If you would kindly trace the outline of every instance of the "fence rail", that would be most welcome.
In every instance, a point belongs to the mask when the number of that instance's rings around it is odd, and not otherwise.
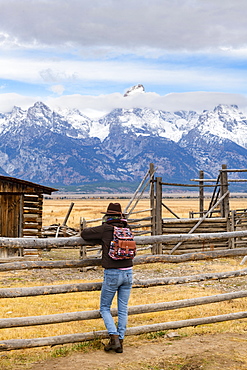
[[[45,295],[61,294],[70,293],[90,291],[97,291],[101,290],[102,284],[101,282],[94,282],[92,283],[88,283],[66,284],[45,286],[41,286],[20,288],[4,288],[0,289],[0,298],[8,298],[27,297]],[[247,274],[247,269],[241,269],[241,270],[219,273],[209,273],[187,276],[172,277],[168,277],[156,279],[151,279],[144,281],[133,281],[133,288],[154,287],[152,286],[172,285],[181,284],[193,282],[198,282],[212,280],[222,279],[246,276]]]
[[[0,342],[0,351],[64,344],[91,340],[97,338],[106,338],[108,335],[106,330],[77,334],[71,334],[49,337],[25,339],[13,339]],[[101,290],[102,282],[94,283],[68,284],[19,288],[6,288],[0,289],[0,298],[13,298],[87,291],[97,291]],[[9,328],[13,327],[42,325],[99,318],[99,310],[66,313],[44,316],[4,319],[0,319],[0,328]],[[128,328],[125,335],[132,335],[172,329],[247,318],[247,312],[236,312],[223,315],[154,324]],[[232,299],[243,298],[247,296],[247,291],[242,291],[217,295],[163,303],[130,307],[130,314],[137,314],[162,311],[197,305],[213,303]],[[247,275],[247,269],[220,273],[208,273],[189,276],[169,277],[158,279],[151,279],[144,281],[134,281],[133,288],[139,288],[163,285],[180,284],[210,280],[223,279]],[[183,262],[187,260],[195,260],[238,255],[246,256],[247,252],[246,248],[218,251],[213,251],[201,253],[192,253],[185,255],[149,255],[137,256],[134,260],[135,264],[161,262]],[[204,234],[182,234],[172,235],[138,236],[134,238],[138,245],[146,244],[179,242],[183,240],[200,240],[228,238],[247,236],[247,231]],[[21,242],[25,242],[25,248],[34,248],[35,241],[35,248],[42,249],[47,247],[52,248],[71,246],[76,247],[87,244],[82,238],[76,237],[69,238],[38,239],[8,238],[0,238],[0,248],[9,245],[19,247]],[[100,259],[87,259],[75,261],[37,261],[17,262],[0,264],[0,271],[5,271],[36,268],[55,268],[78,267],[83,265],[100,265]],[[117,315],[114,309],[112,314]]]
[[[0,248],[5,247],[19,249],[17,248],[23,247],[27,249],[31,249],[36,248],[36,249],[76,247],[84,245],[94,245],[80,237],[49,238],[40,239],[36,238],[16,238],[0,237]],[[209,240],[218,240],[231,238],[246,237],[247,235],[247,230],[242,230],[240,231],[225,232],[213,233],[206,233],[184,234],[161,235],[139,236],[135,236],[134,239],[137,245],[162,243],[166,244],[183,241],[192,240],[198,241]]]

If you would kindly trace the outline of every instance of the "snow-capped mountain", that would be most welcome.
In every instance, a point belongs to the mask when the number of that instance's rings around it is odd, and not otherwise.
[[[30,131],[30,127],[34,134],[38,135],[47,131],[65,134],[70,137],[83,138],[88,137],[90,128],[91,120],[82,114],[77,110],[66,110],[57,112],[53,111],[47,106],[41,102],[37,102],[27,110],[23,110],[18,107],[14,107],[11,113],[2,116],[0,120],[0,135],[10,133],[12,134],[26,137],[26,133]]]
[[[126,97],[137,94],[142,93],[146,92],[145,91],[145,89],[143,85],[141,84],[137,84],[139,85],[136,85],[128,89],[124,95],[124,97]]]
[[[223,105],[219,105],[212,111],[207,111],[200,115],[198,120],[197,127],[201,134],[201,135],[205,135],[212,134],[219,137],[224,139],[228,139],[246,148],[247,146],[247,117],[243,115],[243,113],[239,111],[238,107],[236,105],[228,106]]]
[[[222,164],[226,163],[228,167],[247,168],[247,117],[235,106],[226,106],[220,105],[211,111],[205,111],[201,114],[191,111],[169,112],[145,108],[125,109],[116,109],[98,120],[92,120],[84,115],[78,110],[61,109],[54,111],[40,101],[33,106],[26,110],[16,107],[8,114],[0,113],[0,174],[6,175],[53,186],[87,183],[99,183],[105,181],[139,181],[147,171],[150,161],[159,167],[157,173],[167,181],[180,181],[185,182],[198,175],[198,170],[204,170],[209,177],[216,176]],[[143,89],[138,86],[137,91]]]
[[[136,108],[132,109],[115,109],[99,121],[101,125],[105,126],[110,125],[109,130],[116,125],[123,127],[125,133],[133,133],[138,136],[152,136],[163,137],[178,142],[184,134],[194,127],[198,118],[198,113],[189,111],[189,112],[182,111],[173,113],[145,108]]]

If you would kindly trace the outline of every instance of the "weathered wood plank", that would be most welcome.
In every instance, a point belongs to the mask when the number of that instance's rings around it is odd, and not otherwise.
[[[22,297],[44,295],[59,294],[88,291],[97,291],[101,290],[102,284],[101,282],[94,282],[92,283],[64,284],[55,286],[56,285],[46,286],[31,287],[21,288],[4,288],[0,289],[0,298],[9,298]],[[168,285],[182,284],[191,282],[195,282],[211,280],[223,279],[235,277],[241,277],[247,275],[247,268],[242,270],[219,273],[208,273],[188,276],[176,277],[168,277],[157,279],[151,279],[144,281],[134,280],[133,284],[133,288],[137,288],[157,286]]]
[[[96,331],[92,332],[75,334],[70,334],[50,337],[27,339],[15,339],[3,341],[0,341],[0,351],[5,351],[21,349],[26,348],[31,348],[45,346],[49,346],[80,342],[92,340],[97,339],[103,339],[108,337],[108,332],[105,330],[101,331]],[[191,326],[195,326],[208,324],[232,320],[236,320],[240,319],[247,318],[247,312],[238,312],[223,315],[192,319],[169,322],[148,325],[129,328],[128,327],[126,331],[126,335],[136,335],[164,330],[175,329]]]
[[[168,310],[172,310],[182,308],[190,307],[212,303],[220,302],[232,299],[237,299],[247,297],[247,291],[245,290],[237,292],[230,293],[226,293],[209,296],[188,299],[157,303],[133,306],[128,307],[128,315],[132,315],[155,312],[159,312]],[[0,329],[5,328],[29,326],[44,325],[48,324],[61,323],[75,321],[97,319],[101,317],[99,310],[92,310],[90,311],[83,311],[49,315],[33,316],[26,317],[10,318],[0,319]],[[110,310],[113,317],[118,315],[117,308],[114,308]]]
[[[180,255],[168,255],[163,254],[159,255],[146,255],[136,256],[133,261],[134,265],[163,262],[172,263],[179,263],[183,262],[192,261],[205,260],[215,258],[221,258],[237,256],[245,256],[247,253],[247,248],[237,248],[235,249],[226,249],[218,251],[202,251],[194,253],[188,253]],[[40,261],[16,262],[12,262],[8,263],[0,264],[0,272],[5,271],[17,270],[30,269],[41,269],[45,268],[49,269],[58,268],[78,268],[90,266],[101,266],[101,259],[97,258],[89,258],[82,260],[71,260],[49,261]]]
[[[235,237],[247,237],[247,230],[242,230],[240,231],[218,233],[186,234],[161,235],[141,236],[137,236],[134,238],[137,245],[163,243],[167,244],[177,242],[189,240],[199,241],[208,240],[218,240]],[[70,246],[93,245],[93,244],[86,241],[79,237],[50,238],[38,239],[32,238],[34,239],[16,238],[0,237],[0,247],[9,247],[18,248],[20,247],[41,249],[46,248],[54,248]]]
[[[164,227],[163,226],[162,231],[164,234],[180,234],[178,233],[184,234],[190,231],[190,227],[179,227],[169,228]],[[221,232],[225,232],[227,231],[225,227],[220,227],[214,228],[208,227],[202,227],[198,228],[198,233],[204,233]]]
[[[41,210],[38,208],[24,208],[23,210],[24,214],[31,214],[29,213],[34,214],[42,215],[40,214],[42,214],[42,210]]]
[[[163,221],[167,224],[172,223],[176,224],[180,224],[187,223],[195,224],[202,218],[184,218],[180,219],[173,218],[169,219],[163,219]],[[209,224],[220,223],[225,223],[226,221],[226,219],[221,217],[216,217],[218,218],[208,218],[203,221],[203,223],[205,222]]]

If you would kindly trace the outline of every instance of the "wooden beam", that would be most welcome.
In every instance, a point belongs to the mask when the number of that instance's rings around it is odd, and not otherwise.
[[[229,180],[227,181],[229,182],[247,182],[247,179],[231,179]],[[205,177],[204,182],[217,182],[217,179],[206,179]],[[190,179],[190,181],[194,181],[197,182],[202,180],[199,179]]]
[[[216,251],[210,251],[185,253],[181,255],[169,255],[171,254],[163,255],[152,255],[154,254],[136,256],[133,261],[134,265],[144,264],[151,263],[178,263],[190,261],[206,260],[216,258],[222,258],[240,256],[245,256],[247,253],[247,248],[236,248],[234,249],[227,249]],[[51,269],[74,268],[80,268],[90,266],[101,266],[101,259],[97,258],[88,258],[84,260],[69,260],[47,261],[28,261],[14,262],[4,263],[0,264],[0,272],[7,271],[17,270],[21,270],[28,269],[26,270],[37,269]],[[12,261],[12,257],[8,260]],[[6,259],[3,260],[6,262]]]
[[[218,294],[216,295],[208,296],[165,302],[150,304],[132,306],[128,307],[128,315],[133,315],[147,313],[164,311],[190,307],[236,299],[247,297],[247,290],[237,292]],[[6,328],[30,326],[43,325],[76,321],[97,319],[101,317],[99,310],[93,310],[89,311],[84,311],[47,315],[23,317],[19,317],[0,319],[0,329]],[[113,308],[111,311],[112,316],[116,317],[118,314],[117,308]]]
[[[206,214],[201,218],[200,219],[189,232],[188,234],[192,234],[207,217],[218,205],[219,204],[221,204],[224,199],[229,195],[229,191],[228,191],[221,196],[221,197],[210,210],[208,210]],[[171,251],[171,255],[183,242],[182,241],[175,245]]]
[[[5,351],[46,346],[51,346],[72,343],[87,341],[98,339],[104,339],[109,337],[108,332],[105,330],[101,331],[98,331],[83,333],[62,335],[58,336],[38,338],[28,339],[14,339],[10,340],[0,341],[0,351]],[[140,334],[180,328],[191,326],[195,327],[195,326],[227,321],[232,320],[237,320],[247,318],[247,312],[238,312],[229,314],[200,318],[192,319],[153,324],[129,328],[127,328],[126,333],[127,336],[132,335],[140,335]]]
[[[162,182],[162,185],[170,186],[174,186],[189,187],[200,187],[200,185],[187,184],[175,183],[170,183]],[[217,185],[204,185],[204,187],[209,187],[222,186],[219,184]]]
[[[169,212],[175,216],[175,218],[179,219],[181,218],[177,215],[176,214],[176,213],[172,211],[169,207],[162,202],[162,206],[166,208]]]
[[[62,224],[62,226],[65,226],[66,225],[71,212],[73,208],[74,204],[75,203],[71,202],[70,206],[64,220]]]
[[[32,249],[34,248],[39,249],[52,248],[80,247],[82,245],[96,245],[84,240],[80,237],[71,237],[49,238],[16,238],[0,237],[0,248],[3,247],[17,248],[23,247],[27,249],[31,248]],[[137,245],[153,244],[158,243],[173,244],[171,243],[190,240],[198,241],[209,240],[218,240],[232,238],[247,237],[247,230],[242,230],[240,231],[229,232],[215,233],[183,234],[161,235],[139,236],[133,237]]]
[[[59,294],[79,292],[92,291],[97,291],[101,290],[102,284],[101,282],[94,282],[92,283],[64,284],[60,285],[42,286],[31,287],[21,288],[4,288],[0,289],[0,298],[10,298],[23,297],[44,295]],[[168,285],[182,284],[192,282],[198,282],[210,280],[224,279],[228,278],[246,276],[247,274],[247,268],[241,270],[219,273],[208,273],[188,276],[176,277],[168,277],[157,279],[151,279],[144,281],[139,281],[134,280],[133,284],[133,288],[138,288]]]
[[[222,172],[247,172],[247,169],[231,169],[223,168],[218,171]]]

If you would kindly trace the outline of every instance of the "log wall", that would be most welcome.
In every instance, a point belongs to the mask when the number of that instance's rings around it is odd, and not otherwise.
[[[33,194],[34,195],[29,195],[25,194],[24,196],[23,209],[23,237],[40,237],[41,235],[42,223],[42,213],[43,199],[43,195],[41,194],[37,195]]]
[[[224,249],[228,248],[228,239],[221,240],[215,241],[209,240],[210,241],[205,240],[200,242],[196,240],[186,241],[183,242],[176,251],[177,254],[192,252],[202,251],[207,250],[215,250]],[[197,224],[200,218],[187,218],[183,219],[162,219],[162,235],[183,234],[188,234],[193,227]],[[193,233],[221,233],[226,232],[228,227],[226,218],[206,218],[196,229]],[[163,244],[163,252],[168,254],[177,243],[175,242],[171,244]]]
[[[238,231],[247,230],[247,210],[245,209],[236,209],[238,210],[231,211],[230,219],[231,231]],[[242,237],[238,238],[234,238],[232,241],[232,248],[236,248],[245,247],[247,244],[247,237]]]

